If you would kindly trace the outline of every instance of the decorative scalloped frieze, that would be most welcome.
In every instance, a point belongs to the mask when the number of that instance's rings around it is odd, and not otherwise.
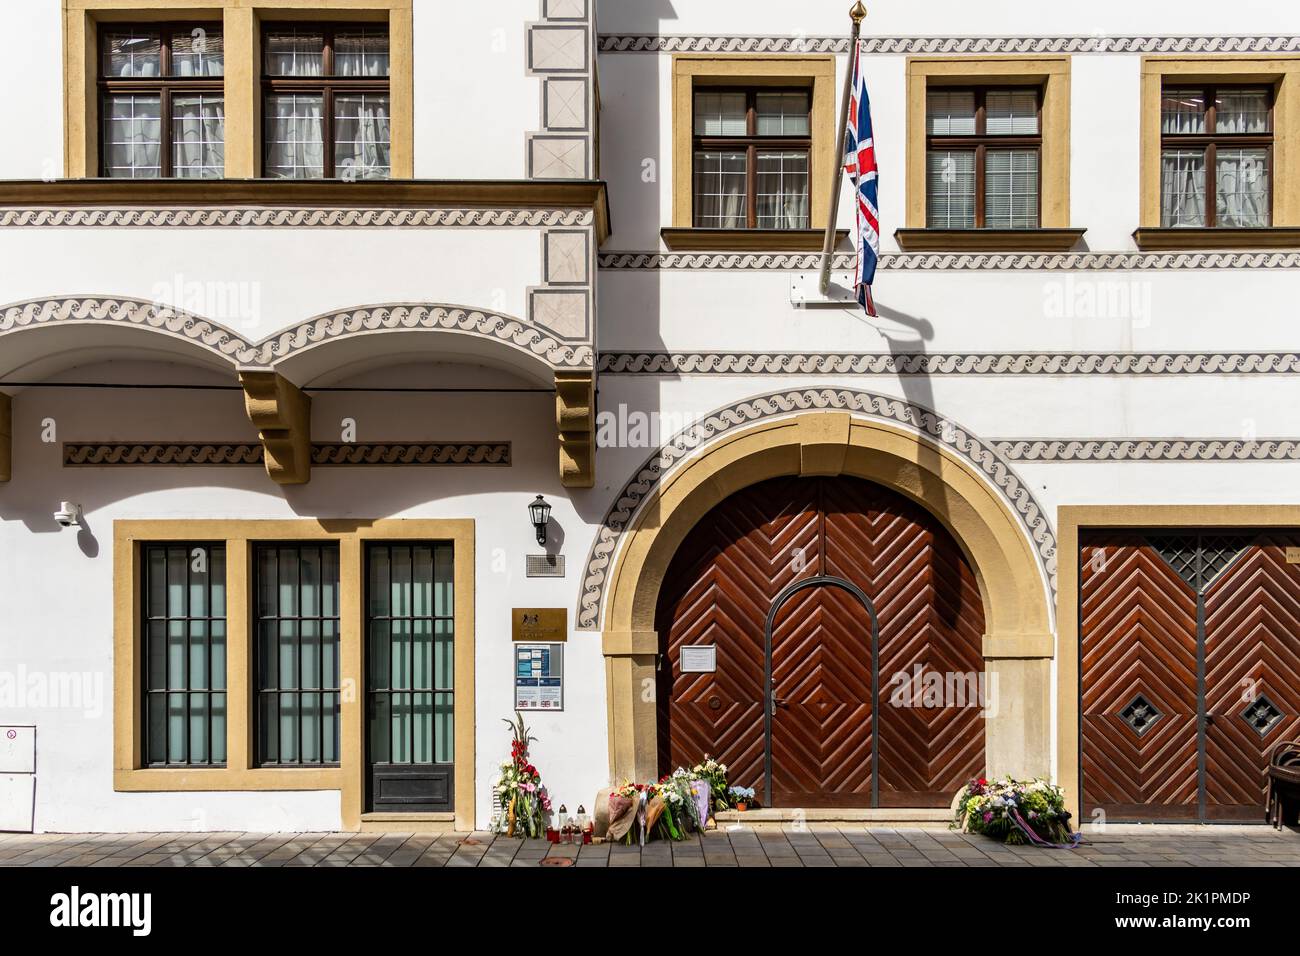
[[[974,270],[1014,271],[1150,271],[1172,269],[1300,269],[1300,251],[1209,251],[1205,252],[983,253],[887,253],[882,256],[878,268],[888,271],[951,271]],[[760,253],[738,252],[704,253],[670,253],[630,251],[601,253],[597,260],[601,270],[810,271],[820,268],[821,253]],[[856,260],[853,253],[836,253],[832,268],[843,271],[853,269]]]
[[[524,209],[514,208],[476,209],[354,208],[310,207],[216,207],[190,208],[133,206],[129,207],[0,207],[0,227],[142,227],[165,228],[194,227],[234,227],[339,228],[343,227],[428,228],[576,227],[594,224],[594,213],[589,209]]]
[[[1053,591],[1056,585],[1056,539],[1049,519],[1029,488],[995,449],[951,420],[923,407],[897,398],[848,388],[812,388],[787,390],[754,397],[713,411],[684,429],[652,454],[615,497],[598,530],[586,562],[576,615],[578,629],[593,630],[599,627],[609,573],[623,536],[642,503],[652,496],[666,474],[717,438],[763,420],[811,410],[843,410],[860,417],[901,425],[916,431],[964,459],[1002,497],[1031,540],[1043,573]]]
[[[591,346],[569,344],[519,319],[495,313],[453,306],[427,305],[415,303],[397,303],[328,313],[273,335],[258,343],[254,365],[270,367],[280,361],[329,341],[360,334],[415,330],[444,330],[499,341],[538,358],[557,368],[590,368],[595,360]]]
[[[281,360],[324,343],[356,335],[408,330],[443,330],[499,342],[547,363],[553,368],[591,369],[595,356],[589,345],[567,343],[515,317],[457,306],[405,303],[370,306],[327,313],[254,343],[209,320],[154,303],[122,298],[70,297],[17,303],[0,308],[0,336],[33,327],[63,323],[95,323],[118,324],[147,328],[200,346],[233,366],[269,368]]]
[[[1217,438],[1202,438],[1056,439],[1030,438],[991,440],[990,444],[1007,461],[1068,463],[1081,462],[1178,462],[1201,461],[1300,461],[1300,439],[1276,439],[1244,440]]]
[[[111,442],[107,443],[63,443],[64,467],[205,466],[257,466],[264,463],[264,449],[261,443],[154,443]],[[317,443],[312,445],[312,465],[317,466],[366,466],[511,465],[511,442],[385,442],[381,443]]]
[[[313,466],[384,466],[483,465],[510,466],[511,462],[511,442],[421,443],[314,443],[312,450]]]
[[[764,375],[995,375],[1000,374],[1077,375],[1300,374],[1300,353],[1274,352],[1238,353],[856,353],[738,352],[601,352],[597,369],[604,374],[645,375],[757,374]]]
[[[1288,53],[1300,51],[1300,35],[1201,36],[1167,35],[1093,36],[1067,35],[1063,36],[984,36],[980,37],[924,36],[865,37],[862,41],[864,54],[886,55],[925,54],[1097,54],[1210,53]],[[821,53],[847,54],[851,40],[842,36],[755,36],[735,35],[601,34],[598,43],[599,53]]]

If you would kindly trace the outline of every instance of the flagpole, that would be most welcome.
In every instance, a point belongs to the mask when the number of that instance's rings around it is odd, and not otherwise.
[[[861,24],[867,14],[865,6],[858,0],[849,12],[852,22],[851,42],[849,49],[849,59],[843,89],[835,155],[835,171],[823,248],[819,287],[821,296],[828,295],[840,195],[844,169],[844,156],[848,110],[850,102],[854,61],[860,36]]]

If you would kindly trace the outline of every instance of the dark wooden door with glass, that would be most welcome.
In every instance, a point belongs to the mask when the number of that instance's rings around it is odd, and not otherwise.
[[[367,693],[367,809],[376,812],[449,812],[453,810],[454,750],[454,660],[453,545],[445,542],[378,542],[367,544],[366,647]]]
[[[1108,531],[1085,534],[1080,551],[1081,747],[1083,810],[1089,817],[1100,811],[1113,820],[1263,820],[1267,759],[1275,746],[1300,734],[1300,536],[1292,532],[1159,532]]]

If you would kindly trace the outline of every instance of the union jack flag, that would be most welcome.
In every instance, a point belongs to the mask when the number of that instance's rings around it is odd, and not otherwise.
[[[844,168],[854,187],[858,240],[855,285],[859,302],[870,316],[877,316],[871,290],[879,257],[880,239],[878,200],[878,174],[868,93],[861,67],[861,43],[855,45],[850,99],[845,142]]]

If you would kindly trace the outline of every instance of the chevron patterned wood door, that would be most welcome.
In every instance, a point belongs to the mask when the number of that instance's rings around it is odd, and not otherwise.
[[[816,482],[789,478],[764,482],[732,495],[699,521],[679,547],[661,587],[657,628],[663,653],[656,696],[659,721],[659,767],[661,775],[711,755],[726,763],[735,785],[761,787],[764,775],[765,619],[771,604],[786,585],[817,572],[821,523]],[[715,673],[681,673],[679,657],[682,645],[716,644],[717,657]]]
[[[738,492],[701,519],[678,549],[661,589],[657,626],[664,655],[658,686],[660,772],[712,754],[728,764],[734,783],[761,788],[764,776],[764,623],[775,598],[790,582],[823,574],[840,576],[861,588],[880,609],[880,657],[891,669],[881,671],[881,725],[878,732],[871,711],[869,615],[850,593],[822,586],[797,593],[774,621],[773,669],[779,706],[773,721],[773,788],[777,806],[870,806],[872,746],[879,735],[881,804],[889,806],[947,806],[957,788],[984,767],[984,726],[976,700],[961,706],[886,707],[893,673],[956,672],[978,679],[982,672],[983,610],[973,573],[954,540],[936,519],[908,499],[868,482],[846,478],[787,478],[764,482]],[[679,656],[682,645],[717,644],[717,672],[710,674],[681,674]]]
[[[1287,563],[1287,549],[1300,546],[1300,534],[1275,533],[1192,532],[1149,536],[1130,532],[1085,536],[1081,556],[1082,750],[1084,813],[1100,808],[1118,819],[1162,819],[1257,820],[1263,818],[1267,755],[1278,742],[1300,736],[1300,566]],[[1204,681],[1198,675],[1203,657]]]
[[[797,592],[782,607],[772,625],[772,684],[774,703],[772,726],[772,768],[773,790],[767,804],[782,807],[870,807],[873,734],[871,621],[866,609],[855,596],[839,587],[824,585]]]
[[[827,481],[823,489],[825,572],[854,582],[872,599],[879,621],[880,704],[876,744],[879,748],[879,803],[887,807],[947,807],[958,789],[985,769],[985,731],[982,702],[984,613],[976,577],[955,540],[927,510],[898,494],[864,480]],[[941,696],[926,692],[936,683],[944,689]]]
[[[1100,807],[1111,818],[1196,818],[1198,809],[1197,599],[1189,585],[1136,533],[1086,538],[1081,549],[1082,761],[1084,818]]]
[[[1300,535],[1262,534],[1253,546],[1225,569],[1206,590],[1206,816],[1211,819],[1261,819],[1264,809],[1268,755],[1278,742],[1300,738],[1300,566],[1286,563],[1286,548],[1300,546]]]

